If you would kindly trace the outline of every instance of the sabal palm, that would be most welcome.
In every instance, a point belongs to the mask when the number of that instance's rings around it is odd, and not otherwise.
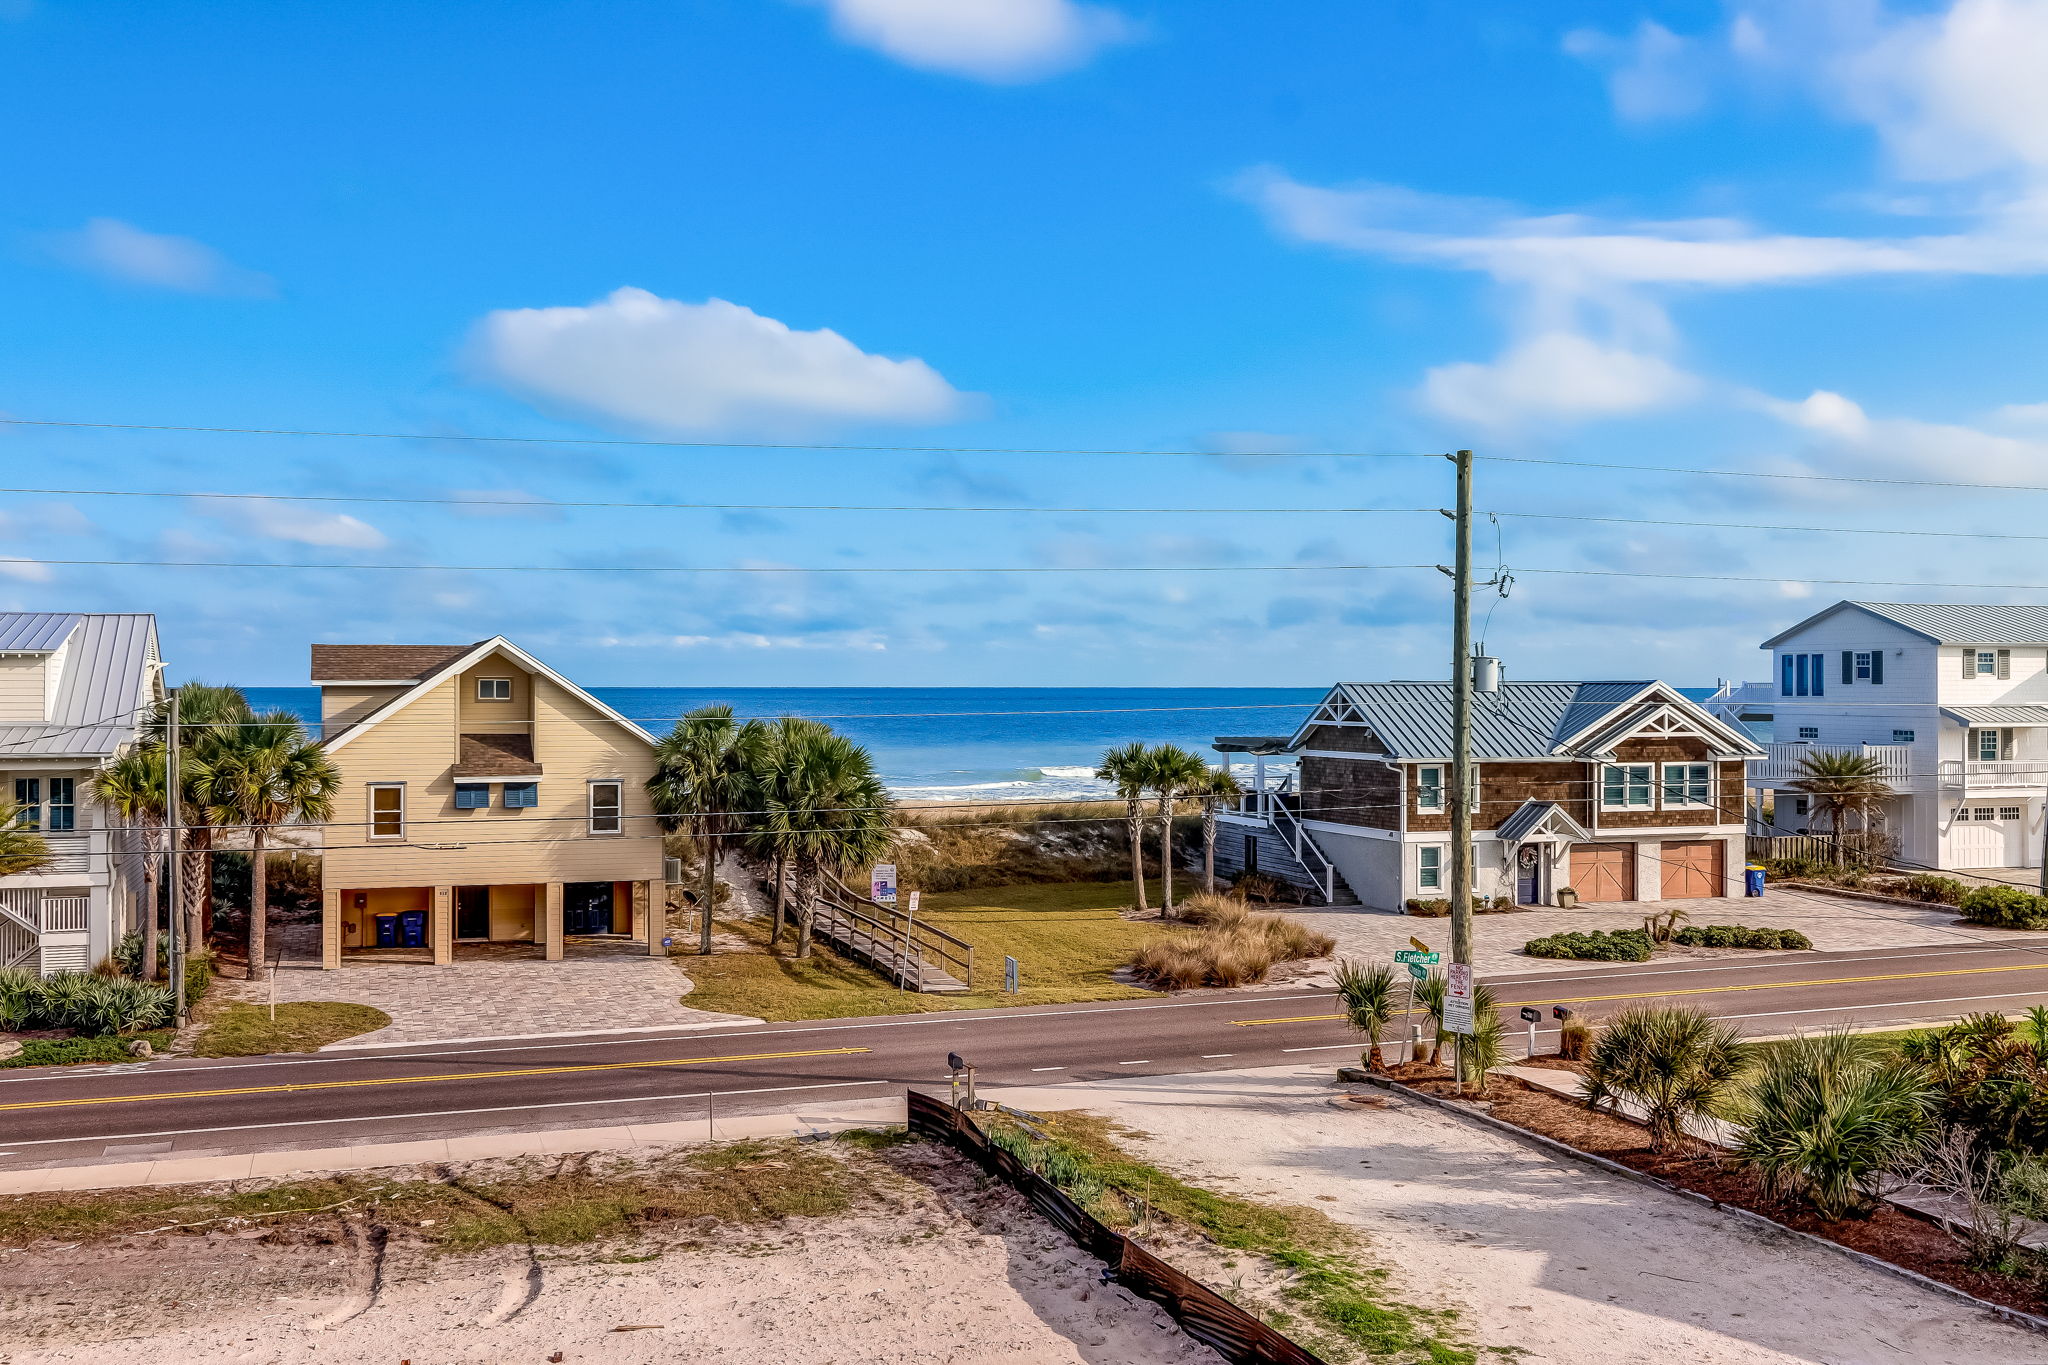
[[[1805,755],[1800,761],[1800,777],[1789,785],[1813,797],[1815,814],[1829,829],[1840,833],[1843,816],[1854,816],[1857,824],[1867,829],[1884,801],[1896,793],[1883,778],[1881,761],[1873,757],[1853,752],[1824,750]]]
[[[697,708],[683,715],[655,748],[656,770],[646,784],[654,810],[668,829],[687,829],[703,862],[704,883],[700,951],[710,954],[717,860],[724,840],[743,828],[743,813],[753,807],[754,775],[765,751],[768,731],[757,721],[738,722],[730,705],[716,704]]]
[[[1150,772],[1150,750],[1143,742],[1135,741],[1105,751],[1094,774],[1098,779],[1111,784],[1125,804],[1136,908],[1142,913],[1148,909],[1143,860],[1144,803],[1148,789]]]
[[[281,826],[305,822],[324,822],[330,818],[341,775],[320,744],[308,736],[297,715],[279,709],[246,721],[211,745],[203,758],[196,760],[191,789],[215,826],[246,828],[250,839],[251,890],[247,934],[247,977],[259,979],[267,948],[268,891],[267,856],[272,832]]]
[[[752,769],[750,801],[754,814],[748,819],[746,845],[750,853],[771,863],[775,870],[773,918],[770,939],[771,950],[780,940],[789,904],[791,865],[790,845],[779,836],[763,814],[770,808],[785,809],[806,799],[797,787],[802,775],[794,760],[807,743],[832,733],[828,725],[801,717],[783,717],[767,725],[764,743]]]
[[[1172,839],[1176,803],[1205,779],[1210,770],[1200,755],[1176,745],[1160,745],[1149,750],[1147,784],[1155,796],[1157,816],[1160,822],[1160,853],[1162,869],[1162,915],[1167,918],[1173,918],[1173,860]]]
[[[1372,1071],[1384,1069],[1380,1038],[1397,1012],[1395,974],[1389,965],[1377,962],[1362,966],[1347,960],[1340,963],[1335,978],[1335,985],[1349,1025],[1368,1039],[1368,1048],[1363,1059]]]
[[[1227,768],[1207,768],[1205,776],[1187,789],[1185,794],[1200,801],[1202,813],[1204,890],[1213,894],[1215,890],[1215,855],[1218,833],[1218,815],[1223,802],[1240,796],[1243,790]]]
[[[1685,1122],[1721,1112],[1732,1085],[1747,1064],[1751,1050],[1733,1027],[1691,1008],[1650,1006],[1625,1010],[1608,1021],[1588,1055],[1582,1093],[1589,1107],[1629,1100],[1643,1109],[1652,1151],[1662,1152],[1683,1138]]]
[[[165,824],[169,803],[164,746],[150,743],[131,748],[95,775],[92,792],[97,803],[127,825],[143,831],[147,847],[139,854],[143,881],[140,973],[145,980],[156,979],[159,947],[158,834]]]
[[[1803,1196],[1823,1218],[1834,1219],[1868,1210],[1876,1200],[1883,1177],[1909,1169],[1931,1138],[1936,1091],[1917,1067],[1888,1055],[1882,1045],[1865,1036],[1834,1031],[1795,1039],[1767,1057],[1742,1114],[1746,1125],[1735,1159],[1758,1174],[1769,1194]]]
[[[809,957],[815,908],[825,876],[883,856],[894,844],[894,808],[865,748],[823,726],[806,726],[779,736],[769,761],[776,772],[772,781],[762,785],[756,836],[761,845],[787,861],[794,878],[798,928],[797,957]]]
[[[0,876],[30,871],[47,865],[52,860],[48,845],[38,831],[20,825],[20,809],[10,802],[0,801]]]
[[[178,688],[180,727],[180,767],[181,809],[178,819],[184,830],[184,848],[178,866],[185,917],[185,944],[192,950],[204,948],[211,919],[211,851],[214,845],[213,827],[204,802],[195,792],[195,780],[213,755],[255,717],[245,696],[237,687],[189,683]],[[162,742],[168,715],[160,710],[153,723],[154,738]]]

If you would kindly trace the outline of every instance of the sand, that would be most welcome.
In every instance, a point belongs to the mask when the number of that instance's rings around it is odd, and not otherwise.
[[[2048,1359],[2048,1339],[1790,1237],[1748,1227],[1714,1211],[1549,1154],[1423,1105],[1396,1099],[1383,1109],[1337,1108],[1328,1063],[1199,1076],[1147,1078],[1013,1093],[1006,1101],[1032,1108],[1085,1108],[1148,1134],[1132,1144],[1156,1162],[1213,1187],[1264,1201],[1312,1206],[1367,1233],[1378,1263],[1392,1270],[1395,1296],[1461,1310],[1461,1334],[1474,1345],[1522,1347],[1522,1361],[1567,1365],[1758,1365],[1813,1361],[1834,1365],[2034,1365]]]
[[[1216,1365],[1218,1357],[1191,1341],[1159,1309],[1099,1280],[1099,1267],[1002,1187],[988,1187],[950,1156],[933,1155],[915,1185],[856,1215],[788,1220],[770,1230],[751,1229],[708,1248],[634,1246],[503,1251],[458,1260],[371,1254],[353,1238],[337,1246],[269,1245],[253,1234],[132,1239],[132,1245],[13,1253],[0,1268],[0,1361],[8,1365],[144,1365],[374,1362],[378,1365],[513,1365],[554,1360],[622,1365],[716,1361],[723,1365],[923,1365],[928,1362],[1070,1365]]]

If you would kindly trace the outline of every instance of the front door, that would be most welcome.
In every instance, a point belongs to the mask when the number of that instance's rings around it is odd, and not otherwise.
[[[482,940],[490,937],[490,892],[487,886],[456,887],[457,907],[455,937],[465,940]]]
[[[1635,893],[1634,870],[1634,846],[1629,844],[1587,844],[1574,844],[1571,854],[1572,885],[1580,901],[1584,903],[1633,900]]]
[[[1538,845],[1524,844],[1518,849],[1516,861],[1516,904],[1535,905],[1543,903],[1541,880],[1542,850]]]
[[[608,934],[613,932],[614,885],[610,882],[566,883],[564,889],[564,933],[572,935]]]

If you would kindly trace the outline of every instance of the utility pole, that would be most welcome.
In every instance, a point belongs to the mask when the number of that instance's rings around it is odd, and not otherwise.
[[[1471,718],[1473,683],[1470,633],[1471,569],[1472,451],[1460,449],[1452,457],[1456,467],[1455,542],[1451,680],[1453,746],[1451,772],[1453,799],[1450,815],[1451,839],[1450,909],[1451,913],[1451,961],[1456,964],[1472,963],[1472,801]]]
[[[182,810],[180,769],[180,698],[178,689],[171,689],[168,696],[165,733],[166,806],[165,827],[168,848],[169,964],[175,995],[175,1024],[181,1028],[187,1023],[187,1011],[185,959],[187,950],[183,932],[183,907]]]

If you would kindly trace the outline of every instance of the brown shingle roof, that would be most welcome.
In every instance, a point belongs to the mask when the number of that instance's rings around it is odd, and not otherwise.
[[[357,645],[312,644],[311,649],[311,681],[318,682],[384,681],[406,679],[417,681],[472,649],[476,645]]]
[[[453,771],[454,778],[478,778],[540,776],[543,769],[534,759],[531,736],[523,733],[509,734],[464,734],[460,736],[458,759]]]

